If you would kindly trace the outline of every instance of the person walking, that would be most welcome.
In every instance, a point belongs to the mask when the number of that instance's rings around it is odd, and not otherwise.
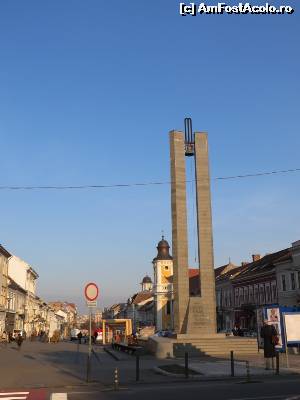
[[[7,346],[8,340],[8,334],[5,332],[7,331],[3,331],[1,339],[5,346]]]
[[[16,339],[17,347],[18,345],[18,350],[20,350],[23,342],[23,338],[21,334],[19,333]]]
[[[277,340],[277,334],[276,330],[274,326],[269,324],[268,320],[264,320],[264,324],[261,330],[260,334],[264,341],[264,357],[266,362],[266,366],[265,369],[268,370],[270,369],[270,362],[272,359],[272,366],[273,364],[273,359],[276,355],[275,347]]]
[[[98,333],[95,329],[93,337],[93,343],[96,344],[98,335]]]
[[[81,345],[82,335],[83,337],[81,330],[77,335],[79,345],[80,343]]]
[[[8,343],[11,343],[14,339],[13,335],[10,331],[8,334]]]
[[[235,324],[232,330],[233,337],[234,336],[238,336],[238,326]]]

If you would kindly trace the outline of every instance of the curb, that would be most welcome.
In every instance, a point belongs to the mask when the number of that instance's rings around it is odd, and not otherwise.
[[[165,371],[158,367],[154,367],[152,370],[158,374],[170,377],[177,378],[184,382],[193,380],[194,381],[204,382],[217,381],[247,381],[247,376],[245,375],[231,377],[230,375],[226,376],[215,376],[193,375],[189,375],[189,378],[185,378],[185,374],[178,374]],[[270,375],[264,375],[250,374],[250,381],[260,379],[261,383],[264,379],[285,378],[294,377],[299,374],[293,372],[282,374],[278,376],[274,374]],[[184,378],[184,380],[181,379]]]
[[[103,347],[103,350],[113,358],[117,361],[121,361],[121,358],[120,358],[113,352],[109,349],[105,347]]]

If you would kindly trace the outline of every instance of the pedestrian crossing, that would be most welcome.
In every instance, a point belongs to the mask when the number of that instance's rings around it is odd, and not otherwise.
[[[29,396],[29,391],[27,392],[0,392],[0,400],[27,400]]]
[[[50,400],[67,400],[68,398],[67,393],[52,393],[50,397]]]
[[[0,400],[45,400],[46,396],[44,395],[46,394],[44,390],[40,390],[20,391],[13,391],[9,390],[11,391],[1,392],[0,390]],[[51,393],[50,398],[50,400],[67,400],[68,398],[67,393]]]
[[[5,389],[0,390],[0,400],[45,400],[48,398],[46,389],[18,389],[10,388],[10,389],[3,390]]]

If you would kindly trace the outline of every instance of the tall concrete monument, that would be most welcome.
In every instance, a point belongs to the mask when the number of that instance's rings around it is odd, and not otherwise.
[[[159,358],[174,357],[182,357],[187,351],[190,356],[200,356],[204,354],[212,356],[227,355],[233,350],[236,354],[257,354],[257,344],[256,339],[237,337],[227,337],[221,333],[217,333],[216,319],[215,279],[213,253],[211,202],[208,149],[208,143],[207,134],[202,132],[193,132],[191,119],[187,118],[185,122],[185,134],[180,131],[170,131],[171,185],[172,228],[173,266],[174,325],[175,335],[170,338],[155,336],[150,337],[148,343],[149,350]],[[190,296],[189,285],[188,250],[187,206],[186,177],[186,157],[193,157],[195,168],[197,222],[198,230],[199,274],[199,296]]]
[[[207,134],[200,132],[192,133],[192,121],[188,117],[185,121],[185,135],[180,131],[170,131],[170,140],[171,176],[172,238],[174,265],[173,285],[174,289],[174,326],[177,337],[188,334],[206,336],[216,334],[216,308],[212,229],[211,200]],[[200,296],[190,297],[189,290],[188,259],[188,245],[186,179],[185,157],[193,157],[195,164],[196,198],[197,212],[198,239],[200,290]]]

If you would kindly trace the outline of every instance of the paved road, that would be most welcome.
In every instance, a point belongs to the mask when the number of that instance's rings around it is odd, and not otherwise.
[[[88,391],[82,390],[74,391],[68,393],[68,400],[128,400],[140,399],[147,400],[159,399],[168,400],[187,400],[191,399],[204,400],[300,400],[300,382],[296,379],[285,381],[275,381],[248,384],[240,383],[198,383],[194,382],[174,384],[141,385],[136,387],[129,387],[118,392],[109,392],[93,390]]]
[[[205,399],[244,400],[300,400],[300,374],[294,378],[272,377],[262,377],[263,383],[254,383],[248,384],[231,381],[226,383],[192,382],[173,383],[175,378],[156,374],[152,371],[153,366],[161,363],[166,364],[167,360],[159,361],[147,356],[141,360],[141,383],[135,384],[135,359],[123,353],[121,361],[117,361],[103,351],[101,347],[96,348],[97,357],[93,356],[92,375],[92,382],[90,386],[85,385],[86,372],[87,346],[82,346],[78,349],[76,343],[60,343],[56,345],[50,344],[25,342],[21,350],[17,350],[14,344],[5,348],[0,347],[0,391],[2,390],[0,400],[48,400],[51,393],[68,392],[68,400],[88,400],[141,399],[186,400],[193,398],[201,400]],[[113,375],[115,367],[119,369],[120,379],[122,390],[116,393],[108,390],[113,382]],[[46,392],[37,392],[33,389],[48,388]],[[299,364],[300,357],[296,356],[294,362]],[[224,367],[229,375],[230,365]],[[28,392],[28,396],[20,394],[16,392]]]
[[[239,382],[216,382],[212,383],[187,382],[167,384],[163,383],[154,385],[145,384],[134,386],[120,387],[119,391],[115,391],[110,388],[96,387],[79,387],[68,390],[70,391],[60,390],[42,389],[38,390],[30,389],[19,391],[9,390],[11,391],[0,392],[0,400],[47,400],[51,398],[54,400],[62,400],[66,399],[71,400],[132,400],[136,399],[151,400],[155,399],[174,400],[190,399],[213,400],[300,400],[300,389],[299,380],[295,378],[276,381],[272,380],[261,382],[247,384]]]

